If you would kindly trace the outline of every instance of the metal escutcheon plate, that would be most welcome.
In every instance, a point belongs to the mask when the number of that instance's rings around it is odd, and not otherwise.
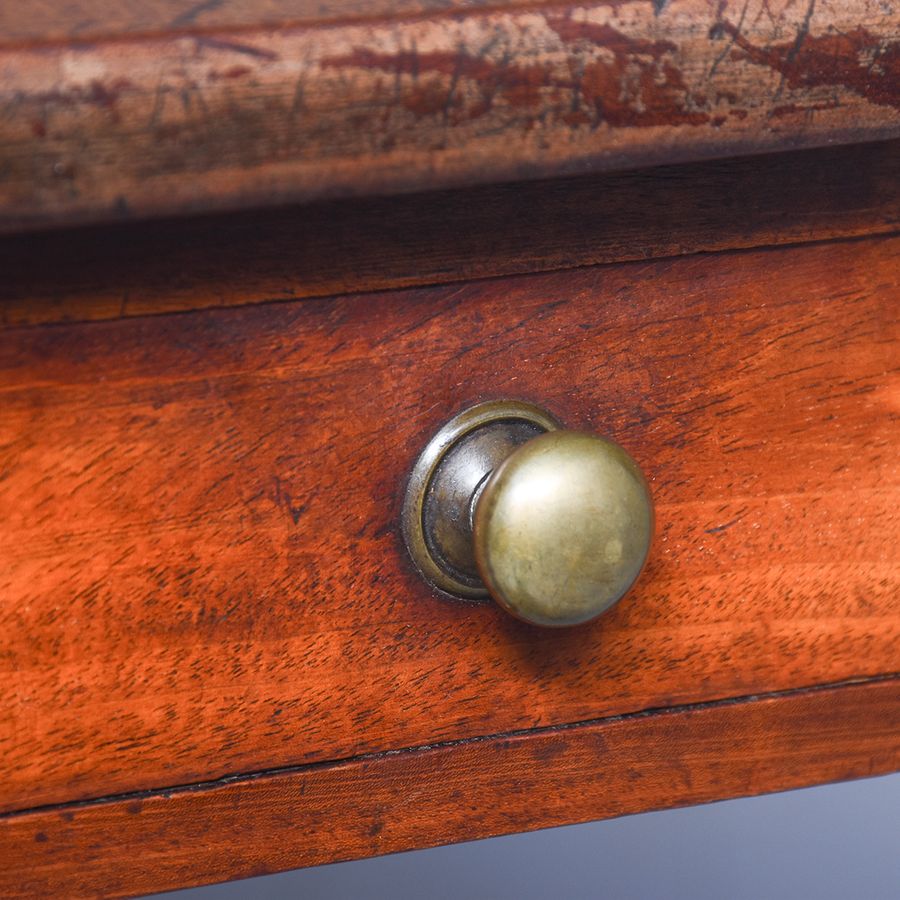
[[[472,599],[486,598],[488,593],[476,566],[472,535],[474,510],[482,488],[493,471],[518,447],[543,433],[560,429],[560,423],[543,409],[523,401],[504,400],[484,402],[469,408],[452,419],[437,432],[420,455],[410,476],[402,513],[402,529],[410,555],[424,578],[436,588],[453,596]]]

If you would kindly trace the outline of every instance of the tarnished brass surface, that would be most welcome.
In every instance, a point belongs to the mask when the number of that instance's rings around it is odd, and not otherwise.
[[[403,531],[411,556],[425,579],[444,592],[469,599],[490,595],[510,613],[530,623],[547,626],[573,625],[593,619],[620,599],[639,576],[647,557],[653,530],[653,510],[647,483],[635,462],[619,445],[598,436],[559,430],[559,423],[541,408],[517,401],[493,401],[472,407],[450,421],[431,440],[417,462],[409,482],[403,510]]]
[[[449,594],[470,599],[485,598],[488,594],[475,565],[472,541],[473,504],[489,475],[517,446],[542,433],[559,427],[557,420],[541,408],[523,401],[504,400],[483,402],[467,409],[449,421],[432,437],[415,464],[407,488],[402,515],[403,534],[411,557],[424,578],[434,586]]]
[[[569,431],[557,431],[539,436],[515,450],[488,479],[476,507],[474,523],[474,550],[479,572],[494,599],[515,616],[535,624],[550,626],[574,625],[592,619],[617,602],[638,578],[648,555],[653,531],[653,510],[647,483],[634,461],[620,446],[599,436]]]
[[[532,422],[504,419],[483,425],[461,437],[436,465],[428,485],[423,504],[423,532],[426,544],[432,556],[457,579],[484,593],[484,587],[476,566],[472,529],[475,503],[491,473],[518,447],[544,433],[545,429]]]

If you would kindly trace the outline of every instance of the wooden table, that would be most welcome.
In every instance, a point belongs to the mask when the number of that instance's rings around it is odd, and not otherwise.
[[[900,10],[889,3],[635,2],[561,6],[455,0],[146,2],[136,11],[104,0],[0,6],[0,667],[0,892],[4,896],[131,895],[494,835],[900,770]],[[409,560],[398,523],[408,472],[433,432],[471,403],[504,397],[538,402],[572,427],[613,436],[640,462],[654,493],[658,528],[646,572],[626,600],[588,626],[548,632],[514,620],[490,602],[463,602],[430,590]]]

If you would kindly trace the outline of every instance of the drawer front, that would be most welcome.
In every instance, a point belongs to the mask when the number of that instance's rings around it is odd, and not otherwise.
[[[6,331],[0,335],[0,598],[0,677],[12,696],[3,706],[0,804],[5,810],[193,782],[224,776],[670,706],[855,679],[896,671],[900,660],[898,464],[900,237],[686,258],[258,307]],[[610,435],[626,447],[646,473],[657,503],[657,534],[645,575],[629,598],[590,626],[555,633],[514,621],[490,603],[465,603],[432,594],[409,564],[397,524],[405,479],[428,437],[455,412],[487,398],[522,398],[545,406],[570,426]]]

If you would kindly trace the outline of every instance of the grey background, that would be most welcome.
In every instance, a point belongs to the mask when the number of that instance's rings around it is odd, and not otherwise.
[[[377,900],[546,900],[577,900],[581,898],[699,900],[900,900],[900,774],[890,776],[679,810],[666,811],[317,868],[162,895],[183,900],[232,900],[236,898],[327,900],[356,897]]]

